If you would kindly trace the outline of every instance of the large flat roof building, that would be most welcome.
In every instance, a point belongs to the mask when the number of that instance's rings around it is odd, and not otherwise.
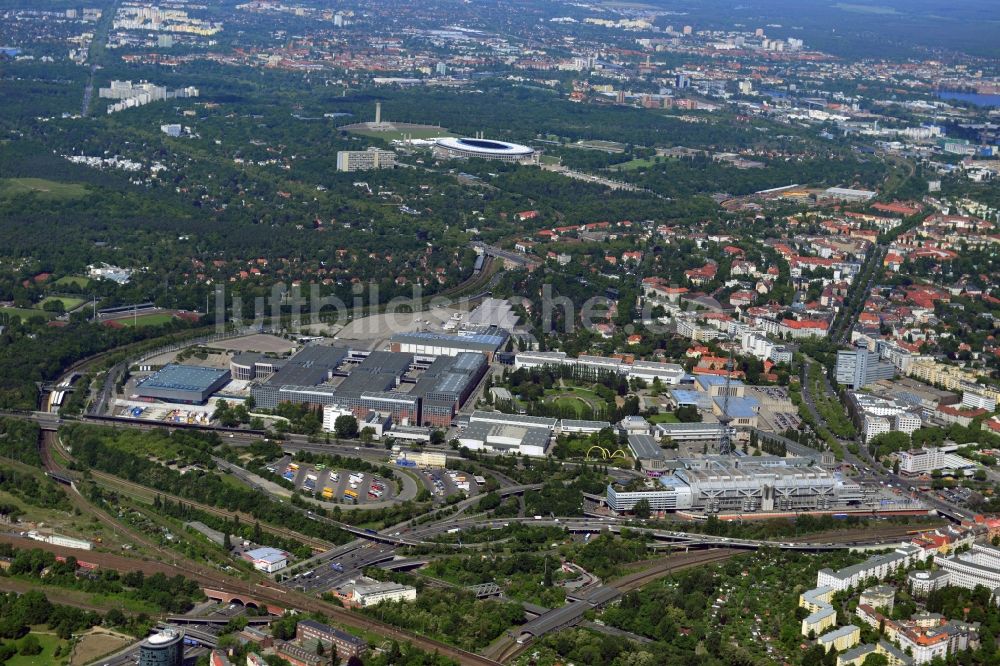
[[[811,510],[842,507],[860,503],[863,497],[859,486],[817,466],[810,459],[787,459],[768,456],[745,458],[712,457],[679,459],[675,472],[658,477],[654,489],[632,490],[610,484],[607,491],[608,507],[617,512],[631,511],[639,500],[646,499],[655,511],[690,510],[704,513]]]
[[[461,352],[478,352],[484,354],[490,362],[494,355],[505,346],[510,337],[508,332],[495,326],[485,326],[470,330],[464,330],[454,334],[424,331],[397,333],[390,338],[390,347],[393,352],[410,353],[420,357],[453,356]]]
[[[134,394],[141,399],[192,404],[204,404],[210,396],[228,383],[230,379],[230,371],[222,369],[183,365],[168,365],[138,383]]]
[[[425,368],[412,353],[381,351],[371,352],[356,366],[338,370],[348,358],[349,352],[343,349],[327,347],[308,347],[289,360],[267,380],[252,386],[251,393],[260,407],[272,409],[282,402],[301,403],[338,407],[350,411],[360,418],[371,412],[388,414],[396,424],[448,426],[463,404],[469,399],[488,369],[486,357],[483,353],[457,351],[452,355],[438,356]],[[343,377],[339,384],[326,383],[335,376]],[[299,357],[309,349],[305,359]]]

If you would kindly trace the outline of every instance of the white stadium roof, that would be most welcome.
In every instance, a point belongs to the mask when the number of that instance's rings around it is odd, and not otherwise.
[[[497,140],[462,137],[463,138],[447,137],[436,140],[437,146],[452,151],[467,153],[477,153],[487,156],[528,156],[534,153],[533,149],[524,145]]]

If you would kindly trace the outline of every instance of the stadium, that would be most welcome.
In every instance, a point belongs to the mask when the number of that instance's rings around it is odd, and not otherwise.
[[[524,145],[489,139],[463,137],[463,138],[446,137],[437,139],[435,143],[435,154],[439,157],[447,159],[460,158],[475,158],[508,162],[537,163],[538,155],[534,149]]]

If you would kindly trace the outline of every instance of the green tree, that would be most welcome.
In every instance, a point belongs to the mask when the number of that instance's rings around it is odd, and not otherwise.
[[[334,430],[338,438],[348,439],[356,437],[358,433],[358,423],[356,418],[352,415],[343,415],[336,418],[334,425]]]
[[[648,519],[651,514],[651,509],[649,501],[646,499],[640,499],[636,504],[633,510],[636,517],[642,519]]]

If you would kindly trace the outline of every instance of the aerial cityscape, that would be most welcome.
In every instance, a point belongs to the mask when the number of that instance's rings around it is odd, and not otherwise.
[[[12,666],[1000,666],[1000,5],[989,0],[639,0],[386,0],[0,0],[0,663]]]

